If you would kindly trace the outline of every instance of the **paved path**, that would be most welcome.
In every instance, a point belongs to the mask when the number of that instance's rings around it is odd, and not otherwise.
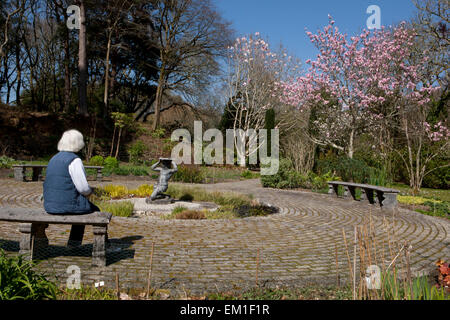
[[[81,269],[82,282],[90,284],[102,280],[113,289],[115,276],[118,271],[121,287],[145,288],[147,284],[152,243],[154,247],[152,271],[152,286],[174,290],[181,294],[184,290],[198,295],[205,291],[240,289],[255,285],[257,275],[260,285],[292,285],[299,286],[311,283],[326,285],[336,285],[336,251],[341,284],[349,278],[348,258],[343,235],[344,230],[349,246],[349,258],[353,259],[353,236],[354,226],[365,226],[372,229],[372,238],[376,244],[371,251],[371,262],[387,265],[391,256],[390,249],[393,256],[406,240],[411,246],[411,265],[414,272],[428,272],[438,258],[450,259],[450,220],[425,216],[412,211],[400,209],[395,212],[386,212],[370,205],[315,193],[296,191],[285,191],[261,188],[258,180],[249,180],[236,183],[225,183],[203,186],[208,191],[223,190],[253,194],[255,198],[280,208],[280,213],[266,217],[229,220],[198,220],[182,221],[153,218],[138,219],[114,217],[109,228],[109,236],[116,245],[122,247],[121,253],[108,254],[108,265],[104,268],[91,268],[92,230],[87,226],[83,247],[76,251],[65,248],[69,227],[61,225],[52,225],[46,230],[51,246],[40,266],[51,276],[64,284],[68,265],[78,265]],[[0,206],[41,207],[42,182],[23,183],[8,179],[0,181]],[[0,222],[0,247],[12,254],[17,254],[19,237],[18,224]],[[135,181],[121,181],[120,183],[134,188],[143,183]],[[404,260],[401,254],[397,261],[401,264]],[[108,183],[91,182],[94,186]]]

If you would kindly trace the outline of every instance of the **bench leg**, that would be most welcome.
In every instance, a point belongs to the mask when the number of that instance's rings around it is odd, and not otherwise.
[[[339,189],[338,185],[333,185],[332,188],[333,190],[335,195],[338,196],[338,187]]]
[[[39,224],[23,223],[19,225],[19,230],[22,235],[20,242],[20,250],[18,254],[25,255],[25,258],[29,258],[34,259],[36,255],[39,250],[48,246],[48,239],[45,233],[45,230],[48,226],[48,224]]]
[[[106,266],[106,247],[107,227],[105,226],[93,226],[94,239],[92,257],[92,264],[93,266],[102,267]]]
[[[351,196],[352,199],[353,197],[353,200],[356,200],[356,188],[354,187],[349,186],[348,189]]]
[[[32,177],[32,181],[37,181],[42,180],[42,174],[41,176],[42,170],[42,168],[33,167],[32,169],[33,171]]]
[[[25,181],[26,173],[26,168],[24,167],[15,167],[14,170],[14,176],[15,180],[23,182]]]
[[[101,169],[97,169],[97,172],[96,181],[102,181],[102,171]]]
[[[365,194],[370,204],[375,204],[374,195],[374,191],[371,189],[364,189]]]

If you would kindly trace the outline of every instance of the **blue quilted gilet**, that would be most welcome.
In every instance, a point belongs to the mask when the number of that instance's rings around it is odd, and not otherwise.
[[[78,157],[75,153],[62,151],[55,155],[49,162],[46,172],[46,176],[43,187],[44,205],[45,210],[49,213],[66,214],[70,213],[75,214],[88,213],[92,212],[92,208],[88,199],[78,192],[70,176],[68,168],[71,162]]]

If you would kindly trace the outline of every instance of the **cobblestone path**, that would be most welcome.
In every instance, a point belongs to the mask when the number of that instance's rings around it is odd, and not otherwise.
[[[338,273],[342,283],[349,280],[349,257],[353,261],[354,226],[365,226],[373,231],[372,264],[387,265],[406,241],[411,245],[411,266],[414,273],[428,272],[438,258],[450,259],[450,220],[426,216],[404,209],[388,212],[370,205],[326,195],[299,191],[286,191],[262,188],[257,179],[238,182],[199,186],[208,191],[223,190],[252,194],[255,198],[280,208],[279,213],[266,217],[226,220],[162,220],[158,218],[127,218],[113,217],[109,227],[109,238],[123,251],[107,254],[107,266],[103,268],[91,268],[92,229],[87,227],[82,247],[76,250],[65,248],[70,226],[50,225],[46,232],[51,245],[38,266],[63,284],[67,277],[66,268],[71,265],[80,266],[82,283],[91,284],[95,281],[105,281],[106,286],[113,288],[116,271],[119,275],[121,287],[146,288],[150,265],[150,255],[153,242],[152,286],[181,293],[185,291],[195,294],[253,287],[258,276],[258,284],[267,286],[282,285],[301,286],[307,284],[335,285]],[[43,207],[40,201],[42,182],[17,182],[11,179],[0,180],[0,206],[13,207]],[[10,254],[18,254],[20,236],[17,223],[0,222],[0,247]],[[135,187],[143,183],[136,181],[122,181],[113,183]],[[348,245],[348,256],[343,236],[344,231]],[[91,183],[95,186],[107,184],[112,182]],[[397,261],[400,265],[404,260],[401,254]]]

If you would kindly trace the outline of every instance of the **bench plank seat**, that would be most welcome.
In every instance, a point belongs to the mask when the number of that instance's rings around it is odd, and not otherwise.
[[[42,209],[18,208],[12,208],[0,207],[0,221],[16,222],[20,222],[19,230],[22,235],[20,243],[20,253],[32,259],[34,258],[38,249],[48,246],[48,240],[45,231],[49,224],[91,225],[93,226],[94,239],[92,255],[92,264],[99,267],[106,266],[106,244],[107,228],[113,214],[105,212],[96,212],[88,214],[60,215],[52,215],[47,213]]]
[[[17,222],[39,223],[62,224],[71,224],[94,225],[102,225],[107,224],[110,222],[112,214],[108,213],[96,212],[88,214],[76,215],[78,214],[70,215],[54,215],[46,213],[44,209],[16,208],[2,208],[0,212],[0,220],[6,221]]]
[[[14,176],[15,180],[21,181],[25,181],[26,174],[26,170],[27,168],[31,168],[33,170],[32,181],[35,181],[42,180],[42,176],[41,173],[44,168],[47,168],[47,165],[27,164],[17,164],[12,166],[14,171]],[[102,172],[103,166],[84,166],[85,169],[93,169],[97,170],[97,175],[96,173],[95,180],[97,181],[101,181],[102,179]]]
[[[345,198],[349,198],[349,193],[353,199],[356,200],[355,188],[359,188],[361,191],[361,197],[360,201],[367,201],[371,204],[379,203],[382,208],[389,209],[395,209],[398,205],[397,198],[397,194],[401,192],[398,190],[384,187],[371,185],[367,184],[362,184],[350,182],[336,181],[328,181],[329,189],[329,194],[338,194],[338,186],[343,186],[345,190],[344,195]]]
[[[384,192],[386,192],[399,193],[400,191],[396,189],[394,189],[378,186],[371,185],[365,184],[361,184],[348,182],[336,181],[329,181],[328,184],[337,185],[348,186],[360,188],[369,188],[373,190],[378,190]]]

